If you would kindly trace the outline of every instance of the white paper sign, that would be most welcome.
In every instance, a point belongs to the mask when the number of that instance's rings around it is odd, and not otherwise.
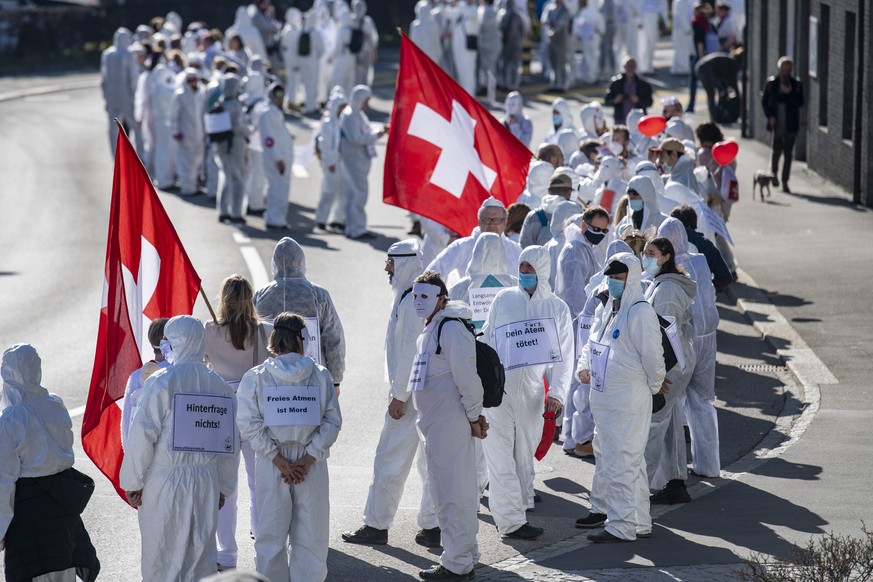
[[[685,373],[686,369],[686,363],[684,351],[681,338],[679,334],[679,330],[674,317],[670,316],[663,316],[663,318],[669,322],[669,326],[664,330],[672,347],[677,360],[677,365],[682,373]]]
[[[221,454],[234,454],[236,445],[235,417],[232,397],[198,394],[180,394],[174,394],[174,400],[172,450],[178,452],[197,452]]]
[[[322,417],[320,391],[318,386],[264,386],[262,408],[264,412],[264,421],[267,426],[317,426],[321,424]]]
[[[413,362],[407,390],[411,392],[420,391],[423,389],[429,360],[429,353],[421,353],[416,355]]]
[[[321,347],[320,340],[320,322],[318,317],[303,317],[306,326],[304,331],[305,341],[305,350],[304,355],[309,357],[318,364],[322,364],[320,351]]]
[[[610,346],[593,340],[590,340],[590,385],[591,389],[601,392],[604,390],[606,373],[610,350]]]
[[[580,314],[577,321],[577,332],[575,350],[576,361],[580,358],[582,351],[589,338],[591,329],[595,320],[595,316],[583,316]]]
[[[506,370],[544,364],[551,364],[563,361],[563,356],[557,334],[556,324],[553,318],[541,318],[510,323],[499,327],[494,331],[498,354]]]
[[[498,293],[504,289],[503,287],[482,287],[480,288],[470,288],[468,291],[469,304],[473,313],[472,321],[475,323],[484,323],[487,317],[494,299]]]

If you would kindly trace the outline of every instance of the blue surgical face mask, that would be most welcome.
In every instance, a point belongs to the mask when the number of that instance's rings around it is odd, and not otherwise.
[[[620,280],[609,278],[607,281],[608,289],[610,296],[616,299],[618,299],[622,297],[625,287],[625,282]]]
[[[562,125],[563,120],[562,116],[557,114],[553,114],[553,124],[556,130],[557,129]]]
[[[518,278],[519,284],[523,289],[528,290],[532,289],[537,286],[538,279],[536,274],[519,273]]]
[[[638,212],[642,210],[644,206],[644,203],[642,199],[629,199],[628,204],[631,210],[635,212]]]
[[[659,259],[645,256],[642,259],[642,264],[644,271],[655,277],[660,271],[662,267],[658,264],[657,260]]]
[[[169,340],[162,339],[159,345],[161,352],[165,359],[169,364],[173,364],[175,361],[175,355],[170,344]]]
[[[584,233],[585,238],[593,245],[598,245],[605,237],[605,233],[597,233],[587,230]]]

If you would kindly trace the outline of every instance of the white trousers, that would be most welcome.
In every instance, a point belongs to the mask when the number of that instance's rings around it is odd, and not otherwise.
[[[640,41],[639,52],[641,61],[640,64],[640,73],[649,73],[653,71],[653,58],[659,35],[658,19],[659,17],[658,13],[650,13],[648,12],[643,14],[643,28],[640,32]]]
[[[332,172],[322,164],[323,177],[320,197],[316,211],[316,223],[321,224],[326,224],[330,222],[345,224],[346,216],[346,206],[343,194],[341,170],[339,161]]]
[[[702,336],[696,337],[693,342],[697,353],[697,362],[686,391],[685,414],[691,435],[692,468],[696,474],[716,478],[720,473],[719,431],[717,413],[715,405],[715,378],[717,345],[715,332]]]
[[[406,414],[397,421],[386,414],[374,460],[374,471],[363,516],[364,524],[377,529],[386,530],[390,528],[394,520],[413,461],[419,451],[417,467],[423,486],[423,491],[418,518],[418,526],[426,530],[439,526],[430,490],[423,443],[416,428],[417,412],[411,399],[407,403]]]
[[[649,487],[654,490],[661,490],[668,481],[675,479],[687,480],[687,455],[684,434],[684,422],[683,403],[694,362],[688,362],[686,373],[682,374],[674,368],[666,377],[671,381],[669,392],[665,394],[666,406],[652,415],[650,429],[645,451],[645,458]]]
[[[265,206],[266,180],[264,171],[262,151],[248,150],[250,162],[249,170],[246,177],[246,185],[245,190],[248,196],[247,201],[247,208],[253,210],[263,210]]]
[[[280,470],[268,459],[256,454],[255,469],[258,522],[255,543],[257,571],[273,582],[323,582],[327,576],[327,560],[329,537],[330,506],[329,501],[329,476],[326,462],[314,462],[304,481],[296,485],[287,485],[282,480]],[[293,463],[305,455],[303,447],[280,447],[281,455]]]
[[[267,225],[278,226],[283,226],[287,224],[287,217],[289,205],[289,196],[291,184],[291,160],[286,160],[284,173],[280,174],[275,163],[264,160],[263,167],[264,174],[267,183],[266,208],[264,215],[264,220]]]
[[[172,188],[175,184],[176,154],[176,141],[172,136],[172,131],[169,126],[162,120],[156,120],[153,148],[154,179],[156,186],[161,189]]]
[[[218,513],[218,525],[216,535],[218,554],[218,565],[236,567],[237,561],[238,547],[236,539],[236,532],[238,509],[237,503],[239,486],[233,494],[225,499],[225,503]],[[253,536],[257,530],[256,491],[255,486],[255,454],[249,442],[242,440],[240,447],[241,456],[244,461],[247,477],[247,482],[250,493],[250,528]]]

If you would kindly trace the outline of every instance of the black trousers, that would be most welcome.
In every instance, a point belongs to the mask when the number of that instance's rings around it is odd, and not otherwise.
[[[790,174],[790,169],[793,157],[793,151],[797,135],[796,133],[783,133],[773,132],[773,141],[771,167],[772,173],[775,177],[777,174],[780,156],[784,155],[784,162],[781,177],[783,183],[788,181]]]

